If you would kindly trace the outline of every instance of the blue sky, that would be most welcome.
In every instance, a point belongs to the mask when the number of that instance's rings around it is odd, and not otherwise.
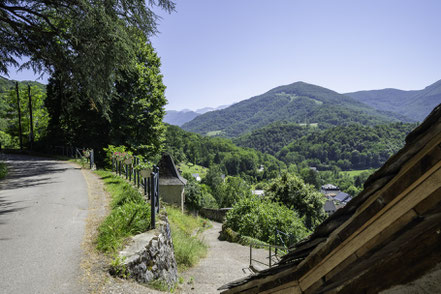
[[[403,89],[421,89],[441,78],[441,1],[417,0],[412,1],[400,0],[341,1],[289,0],[177,0],[177,12],[170,15],[164,14],[159,26],[160,34],[151,40],[162,60],[162,69],[168,102],[167,109],[199,108],[229,104],[261,94],[274,87],[298,81],[303,81],[326,87],[341,93],[360,90],[379,89],[389,87]],[[22,74],[18,76],[11,74],[12,79],[30,79]]]

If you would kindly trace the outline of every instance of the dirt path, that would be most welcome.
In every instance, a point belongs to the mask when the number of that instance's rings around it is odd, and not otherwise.
[[[244,272],[242,269],[249,267],[249,257],[250,251],[249,246],[243,246],[238,244],[225,241],[219,241],[218,238],[222,224],[212,221],[213,227],[203,233],[203,238],[210,247],[208,251],[207,257],[201,260],[198,265],[181,274],[184,278],[185,282],[178,293],[187,294],[202,294],[219,293],[218,288],[227,283],[246,276],[251,273],[247,270]],[[253,258],[262,261],[267,261],[268,251],[260,249],[260,250],[253,249]]]

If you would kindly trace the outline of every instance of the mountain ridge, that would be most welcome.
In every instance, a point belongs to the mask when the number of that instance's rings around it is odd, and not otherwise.
[[[389,88],[376,90],[366,90],[347,93],[343,94],[369,105],[378,110],[388,110],[397,113],[401,113],[405,116],[417,121],[422,121],[430,112],[434,108],[441,102],[441,79],[432,84],[427,86],[423,89],[419,90],[402,90],[393,88]]]
[[[323,87],[302,82],[296,82],[291,84],[277,87],[257,96],[239,102],[225,109],[211,112],[201,115],[183,125],[182,129],[203,134],[215,134],[230,137],[236,137],[278,121],[293,122],[303,124],[318,123],[320,127],[353,123],[358,123],[370,125],[400,121],[411,121],[401,115],[378,111],[374,108],[352,98]]]

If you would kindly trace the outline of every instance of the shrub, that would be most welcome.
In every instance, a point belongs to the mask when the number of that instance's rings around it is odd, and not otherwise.
[[[257,239],[268,243],[275,244],[275,230],[277,229],[286,233],[293,235],[293,241],[296,242],[306,237],[309,232],[303,224],[303,220],[298,217],[297,213],[281,204],[262,199],[255,196],[240,199],[227,214],[226,219],[225,226],[242,235]]]

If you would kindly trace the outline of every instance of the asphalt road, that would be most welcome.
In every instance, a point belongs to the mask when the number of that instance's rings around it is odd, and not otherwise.
[[[88,206],[88,196],[87,185],[83,177],[81,170],[68,164],[49,159],[16,155],[7,155],[6,159],[9,167],[9,175],[4,179],[0,181],[0,293],[85,293],[86,288],[81,281],[80,263],[82,254],[81,247],[84,232]]]

